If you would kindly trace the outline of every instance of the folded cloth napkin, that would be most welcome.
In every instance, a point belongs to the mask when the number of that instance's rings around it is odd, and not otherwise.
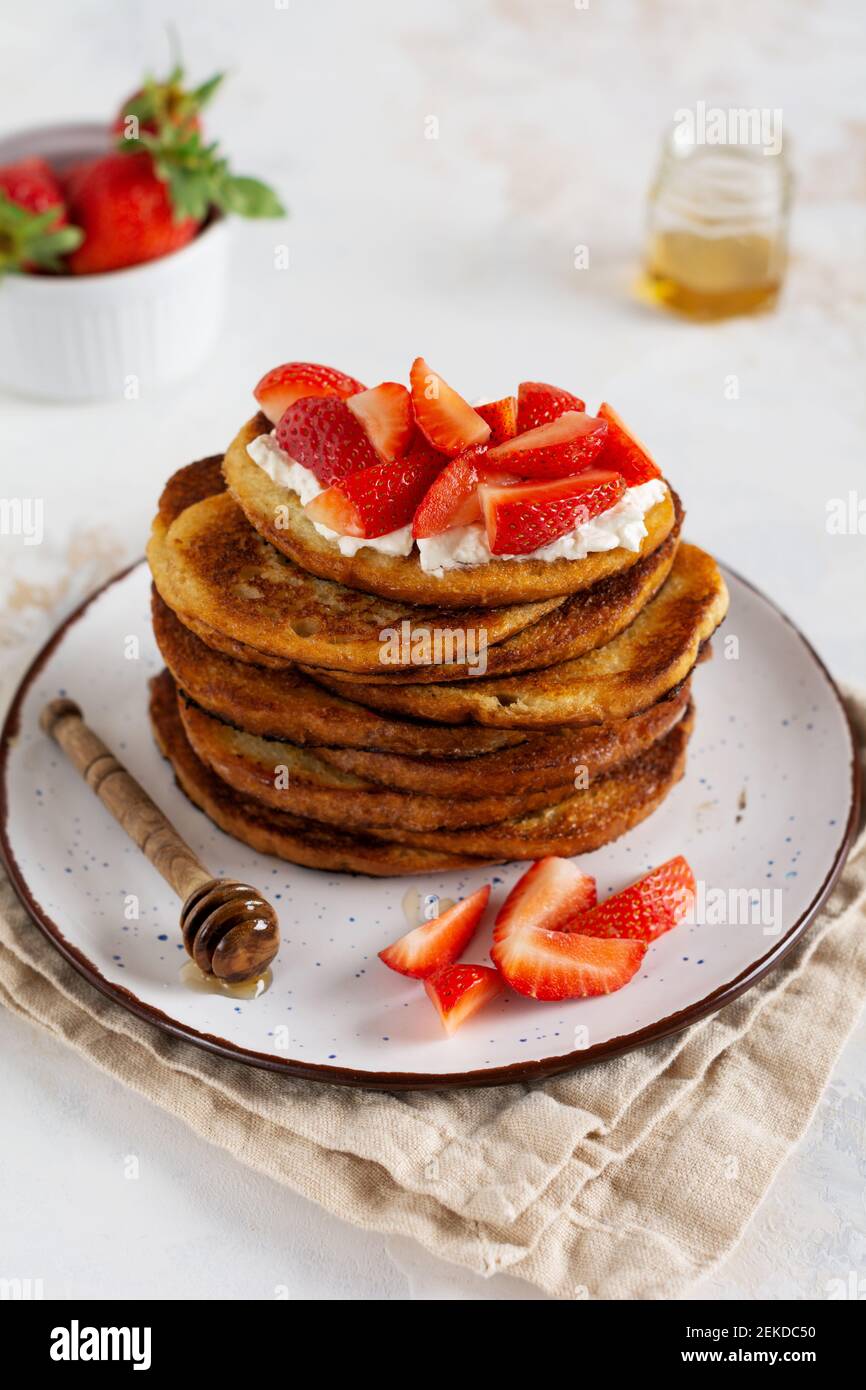
[[[802,1135],[866,994],[866,836],[862,826],[845,870],[822,914],[783,963],[733,1004],[678,1036],[545,1082],[477,1090],[383,1094],[296,1081],[214,1057],[126,1013],[79,977],[33,925],[4,877],[0,882],[0,1003],[58,1036],[107,1072],[181,1118],[204,1138],[358,1226],[413,1237],[434,1254],[484,1275],[512,1271],[559,1298],[678,1298],[733,1248],[786,1156]],[[866,696],[848,697],[862,764],[866,744]]]

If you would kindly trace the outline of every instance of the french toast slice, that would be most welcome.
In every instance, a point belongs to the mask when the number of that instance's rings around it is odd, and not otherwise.
[[[441,577],[423,572],[416,550],[406,556],[387,555],[365,547],[351,557],[342,555],[337,545],[319,534],[305,512],[296,493],[276,483],[248,456],[247,445],[273,427],[265,416],[259,413],[243,425],[225,453],[223,471],[229,490],[255,530],[307,572],[383,598],[449,608],[496,607],[541,601],[591,588],[600,581],[631,567],[643,556],[660,547],[675,525],[675,510],[670,492],[645,515],[646,534],[638,552],[620,548],[588,555],[584,560],[493,560],[485,564],[445,571]]]

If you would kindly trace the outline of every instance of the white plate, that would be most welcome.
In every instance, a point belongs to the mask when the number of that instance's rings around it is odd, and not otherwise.
[[[802,636],[765,598],[730,573],[731,609],[710,661],[694,677],[697,718],[686,778],[648,821],[612,845],[579,861],[598,881],[600,896],[616,890],[674,854],[687,855],[700,885],[697,922],[682,924],[650,947],[639,975],[623,991],[593,1000],[543,1004],[509,993],[484,1009],[448,1040],[421,984],[397,976],[378,961],[376,952],[407,929],[406,894],[462,897],[487,880],[495,885],[490,916],[525,866],[517,864],[410,879],[384,880],[310,870],[257,854],[217,830],[181,793],[153,744],[146,713],[148,678],[162,666],[149,627],[149,575],[143,563],[103,588],[56,636],[24,677],[2,739],[3,848],[15,885],[40,927],[84,975],[123,1006],[204,1046],[251,1063],[341,1083],[375,1086],[473,1084],[527,1079],[572,1067],[669,1034],[728,1002],[775,964],[808,925],[840,871],[856,819],[857,767],[849,724],[832,680]],[[62,693],[79,701],[88,720],[163,808],[210,869],[257,885],[272,899],[280,916],[282,943],[269,992],[251,1001],[194,991],[183,981],[177,900],[37,725],[42,705]],[[488,924],[466,954],[487,961]],[[125,916],[137,900],[138,919]]]

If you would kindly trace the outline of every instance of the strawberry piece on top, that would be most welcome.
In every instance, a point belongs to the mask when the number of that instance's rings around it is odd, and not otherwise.
[[[447,1034],[452,1035],[462,1024],[485,1004],[502,993],[504,980],[496,969],[472,964],[452,964],[424,981],[425,990],[436,1008]]]
[[[517,432],[517,416],[518,404],[515,396],[507,396],[499,400],[475,406],[475,411],[490,427],[489,443],[494,446],[513,437]]]
[[[389,968],[412,978],[425,978],[452,963],[463,953],[476,930],[486,907],[490,894],[490,885],[485,886],[432,919],[411,930],[379,953],[379,957]]]
[[[621,475],[610,470],[591,469],[574,476],[506,487],[480,484],[478,490],[487,532],[488,545],[493,555],[511,555],[528,554],[550,543],[616,504],[625,492],[625,482]]]
[[[504,484],[518,481],[517,477],[503,469],[492,468],[487,463],[487,445],[474,445],[448,462],[435,479],[419,505],[413,521],[413,536],[417,539],[430,538],[454,527],[467,525],[482,520],[481,505],[477,490],[480,482]]]
[[[686,916],[694,901],[696,887],[693,872],[683,856],[676,856],[658,867],[627,888],[577,916],[567,924],[567,930],[595,937],[632,939],[649,943],[674,927]]]
[[[600,406],[598,414],[609,426],[603,454],[603,464],[623,473],[628,487],[636,486],[655,478],[662,477],[661,472],[646,448],[627,428],[619,415],[605,402]]]
[[[521,382],[518,389],[518,407],[517,432],[521,433],[553,421],[567,411],[583,411],[586,405],[580,398],[565,390],[542,382]]]
[[[320,397],[304,396],[289,406],[281,416],[276,432],[277,443],[294,461],[310,469],[325,487],[350,474],[373,467],[379,460],[362,426],[343,400],[335,396]]]
[[[591,465],[602,450],[608,430],[607,422],[582,412],[570,411],[564,413],[554,421],[525,432],[490,449],[490,462],[509,467],[522,477],[556,478],[578,473]]]
[[[514,931],[527,926],[558,930],[580,913],[594,907],[597,901],[596,880],[583,872],[570,860],[556,856],[548,856],[533,863],[512,888],[498,912],[494,926],[494,941],[502,940]]]
[[[360,422],[379,457],[386,462],[404,456],[408,448],[415,430],[414,414],[411,397],[406,387],[394,382],[386,382],[368,390],[363,390],[347,399],[347,406]]]
[[[379,462],[358,472],[350,472],[308,503],[305,509],[310,519],[343,535],[371,538],[387,534],[409,524],[419,503],[442,466],[442,457],[431,450],[413,450],[404,458],[389,462]]]
[[[344,399],[366,390],[362,383],[337,370],[325,365],[306,362],[288,362],[273,368],[263,376],[254,389],[254,396],[261,409],[273,425],[277,425],[287,408],[299,399],[306,397],[336,397]]]
[[[490,427],[469,404],[419,357],[413,362],[410,373],[411,394],[417,422],[424,435],[433,447],[450,456],[455,456],[470,446],[487,442],[491,432]]]

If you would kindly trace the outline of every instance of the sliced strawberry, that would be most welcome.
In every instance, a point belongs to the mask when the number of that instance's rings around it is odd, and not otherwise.
[[[490,437],[490,427],[473,408],[419,357],[413,362],[410,374],[411,393],[417,422],[428,441],[437,449],[450,456],[455,456],[473,444],[485,443]]]
[[[442,456],[432,451],[411,451],[406,457],[392,462],[380,462],[359,472],[349,473],[307,504],[306,511],[312,520],[344,535],[372,538],[389,533],[409,524],[417,507],[442,465]]]
[[[278,444],[295,461],[310,469],[325,487],[349,474],[370,468],[379,462],[375,451],[359,421],[342,400],[334,396],[326,397],[305,396],[297,400],[286,409],[277,425],[276,436]]]
[[[506,487],[480,484],[478,490],[487,532],[488,544],[492,554],[505,555],[530,554],[616,504],[625,491],[625,483],[621,475],[610,470],[593,469],[572,477]]]
[[[272,424],[277,425],[286,409],[297,400],[306,397],[332,397],[345,398],[366,390],[362,383],[328,366],[306,362],[289,362],[273,368],[263,376],[254,389],[254,396],[260,407]]]
[[[554,856],[549,856],[534,862],[513,887],[498,912],[494,926],[494,941],[500,941],[521,927],[539,927],[557,931],[578,914],[594,907],[597,901],[596,880],[584,873],[570,860]]]
[[[501,993],[503,989],[503,980],[498,971],[487,967],[471,964],[458,964],[448,966],[424,982],[426,992],[436,1008],[447,1034],[451,1035],[470,1017],[487,1002]]]
[[[567,930],[594,937],[626,938],[649,942],[676,926],[689,911],[694,901],[695,883],[693,872],[683,856],[677,856],[658,867],[624,890],[578,916],[567,925]]]
[[[517,431],[522,433],[554,420],[565,412],[585,410],[585,404],[581,399],[566,390],[541,382],[521,382],[518,391],[518,408]]]
[[[597,415],[608,423],[608,432],[603,455],[604,464],[622,473],[629,487],[639,485],[654,478],[661,477],[661,472],[645,447],[627,428],[619,415],[606,403],[602,403]]]
[[[489,450],[491,462],[506,466],[525,477],[557,478],[578,473],[591,465],[602,449],[607,431],[607,423],[581,412],[571,411],[563,414],[557,420],[521,434]]]
[[[481,919],[490,895],[490,885],[485,886],[433,919],[418,926],[379,953],[380,958],[390,969],[414,978],[426,978],[456,960],[465,950]]]
[[[592,996],[610,993],[624,986],[635,974],[646,950],[646,943],[618,939],[604,940],[578,934],[536,927],[523,927],[494,943],[490,956],[509,985],[519,993],[541,1000],[555,1000]]]
[[[413,522],[413,536],[418,539],[435,536],[453,527],[467,525],[482,519],[481,505],[477,490],[479,482],[503,485],[519,481],[516,476],[501,469],[490,468],[487,464],[487,445],[474,445],[448,463],[436,477],[418,507]]]
[[[361,424],[378,456],[385,461],[391,461],[404,455],[409,447],[414,431],[414,415],[410,394],[403,385],[393,382],[385,382],[372,389],[366,390],[348,398],[346,404]]]
[[[475,411],[490,427],[491,432],[489,443],[495,445],[513,437],[517,432],[517,399],[513,396],[508,396],[499,400],[474,407]]]

